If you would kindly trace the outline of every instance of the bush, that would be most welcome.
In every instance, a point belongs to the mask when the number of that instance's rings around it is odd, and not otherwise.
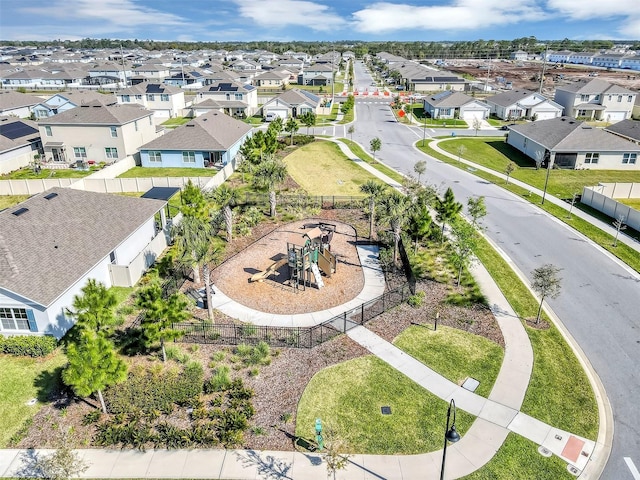
[[[229,388],[231,384],[230,369],[227,365],[223,365],[215,370],[213,374],[204,384],[204,391],[206,394],[223,391]]]
[[[57,340],[53,336],[10,336],[8,337],[0,336],[0,353],[17,356],[42,357],[47,355],[54,351],[57,346]]]
[[[190,362],[182,369],[177,368],[154,370],[141,367],[133,370],[125,382],[105,391],[105,400],[111,413],[117,414],[122,413],[141,412],[147,414],[157,411],[167,414],[173,411],[175,405],[188,405],[196,401],[203,389],[203,370],[201,365],[195,362]]]
[[[409,305],[415,308],[417,308],[421,306],[424,300],[425,296],[425,292],[423,291],[418,291],[416,294],[409,297],[408,300]]]

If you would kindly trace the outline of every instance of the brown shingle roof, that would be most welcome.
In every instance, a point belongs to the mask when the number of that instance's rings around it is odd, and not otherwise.
[[[137,104],[127,105],[103,105],[96,101],[88,103],[42,120],[38,123],[41,125],[58,124],[63,124],[84,125],[89,124],[112,125],[123,125],[138,119],[147,117],[153,115],[153,112]]]

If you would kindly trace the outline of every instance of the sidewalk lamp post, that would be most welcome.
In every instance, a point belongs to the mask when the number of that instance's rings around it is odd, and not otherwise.
[[[446,455],[447,446],[449,442],[454,443],[458,442],[461,438],[457,431],[455,426],[456,414],[456,409],[454,399],[451,399],[448,409],[447,414],[446,431],[445,429],[444,443],[442,463],[440,476],[440,480],[444,480],[445,465]],[[449,425],[452,408],[453,406],[453,421],[450,428]]]

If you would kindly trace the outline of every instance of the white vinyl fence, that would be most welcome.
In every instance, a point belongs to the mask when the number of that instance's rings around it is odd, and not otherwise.
[[[615,200],[615,198],[640,198],[640,183],[608,183],[590,187],[584,187],[582,193],[581,202],[615,219],[624,218],[623,222],[630,227],[640,231],[640,211]]]

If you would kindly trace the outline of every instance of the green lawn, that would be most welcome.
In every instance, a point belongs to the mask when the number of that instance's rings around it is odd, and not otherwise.
[[[489,138],[458,138],[439,142],[440,148],[452,154],[457,155],[457,148],[461,145],[465,146],[466,150],[462,157],[503,174],[510,159],[514,161],[518,166],[511,176],[543,191],[547,169],[536,170],[534,161],[506,143],[503,139]],[[549,176],[547,192],[552,195],[565,199],[570,199],[574,193],[581,193],[584,186],[596,185],[600,182],[606,183],[621,182],[640,182],[640,171],[588,170],[552,169]]]
[[[441,326],[435,331],[430,328],[422,326],[412,326],[402,332],[393,342],[396,346],[454,383],[461,385],[468,376],[481,382],[475,393],[484,397],[488,397],[500,369],[504,355],[503,348],[486,338],[453,328]]]
[[[30,195],[0,195],[0,210],[4,210],[4,209],[12,207],[19,203],[24,201],[30,197]]]
[[[0,355],[0,417],[2,425],[0,429],[0,448],[6,448],[11,437],[19,431],[23,424],[34,416],[40,408],[49,398],[50,391],[57,386],[61,367],[66,362],[66,358],[59,349],[46,358],[35,359],[23,357],[16,357],[5,355]],[[34,406],[29,406],[24,403],[36,397],[38,401]]]
[[[404,177],[399,173],[374,159],[361,148],[360,145],[350,140],[343,138],[338,139],[346,144],[353,153],[353,154],[373,167],[382,173],[400,183],[404,180]]]
[[[550,323],[549,329],[536,329],[525,327],[534,351],[534,363],[532,377],[521,410],[537,419],[554,426],[591,439],[596,439],[598,428],[598,413],[596,400],[589,381],[571,347],[566,343],[557,329]],[[510,266],[490,245],[486,240],[480,238],[475,253],[488,270],[515,311],[522,318],[535,318],[538,303]]]
[[[349,446],[349,451],[367,454],[415,454],[442,449],[443,421],[446,417],[448,403],[436,397],[373,355],[354,359],[325,369],[317,373],[308,384],[298,404],[296,427],[296,435],[313,442],[315,419],[320,417],[324,426],[334,431]],[[475,418],[461,410],[457,410],[456,428],[463,436]],[[381,415],[381,406],[391,406],[392,415]]]
[[[32,169],[28,167],[26,167],[19,170],[0,176],[0,180],[35,179],[62,178],[82,178],[88,176],[96,170],[60,169],[43,169],[38,173],[34,173]]]
[[[362,194],[359,189],[360,185],[375,177],[346,158],[337,145],[332,142],[317,141],[299,148],[285,158],[289,175],[305,190],[315,195],[350,195],[361,196]]]
[[[156,168],[144,167],[135,167],[118,176],[120,178],[134,178],[157,177],[205,177],[217,175],[218,170],[210,168],[190,168],[170,167],[164,168],[160,167]]]
[[[186,117],[174,117],[176,118],[171,118],[162,123],[161,125],[172,128],[174,128],[187,123],[192,120],[192,118]]]
[[[571,226],[620,259],[636,271],[640,272],[640,257],[636,250],[625,244],[620,242],[614,247],[614,237],[588,222],[574,215],[569,217],[567,211],[561,207],[550,202],[541,205],[541,197],[531,193],[528,189],[517,186],[512,183],[506,184],[506,181],[490,173],[479,170],[473,170],[474,175],[496,184],[518,195],[541,208],[558,219]],[[471,167],[460,163],[430,148],[430,140],[426,140],[424,147],[420,140],[415,145],[421,150],[431,156],[470,172]],[[588,207],[580,207],[588,212]],[[469,159],[469,153],[465,154]],[[552,174],[558,171],[554,170]]]
[[[558,480],[575,478],[567,471],[565,462],[555,455],[547,458],[537,452],[538,445],[514,433],[509,433],[505,441],[495,456],[484,466],[470,475],[462,477],[466,480],[529,480],[533,479],[540,480]]]

